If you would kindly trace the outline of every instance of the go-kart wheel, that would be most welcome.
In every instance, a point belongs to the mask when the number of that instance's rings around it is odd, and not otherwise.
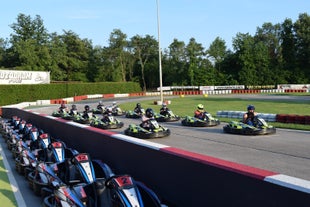
[[[55,200],[54,195],[50,195],[50,196],[45,197],[43,201],[43,207],[55,207],[57,206]]]
[[[34,193],[36,196],[40,196],[41,194],[41,187],[34,182],[33,183],[33,189]]]

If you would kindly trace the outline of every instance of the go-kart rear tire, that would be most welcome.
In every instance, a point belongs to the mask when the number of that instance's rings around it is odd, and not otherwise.
[[[35,195],[37,196],[41,196],[41,192],[42,186],[39,185],[34,182],[33,183],[33,188],[32,186]]]
[[[54,196],[53,194],[49,196],[48,196],[43,199],[43,207],[56,207]]]

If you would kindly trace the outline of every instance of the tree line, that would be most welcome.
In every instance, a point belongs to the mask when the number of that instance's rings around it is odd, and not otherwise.
[[[161,51],[162,75],[162,82],[164,86],[187,86],[226,85],[264,85],[310,83],[310,16],[306,13],[301,13],[295,23],[290,19],[286,19],[280,24],[264,23],[261,27],[257,27],[255,35],[247,33],[237,33],[232,42],[233,50],[227,49],[226,42],[218,36],[207,48],[193,38],[186,43],[175,38],[169,46]],[[63,34],[49,33],[44,25],[42,18],[38,14],[34,17],[20,13],[15,22],[10,25],[13,31],[9,38],[0,38],[0,68],[5,69],[21,70],[50,71],[52,81],[113,82],[123,82],[130,81],[139,82],[144,91],[159,87],[159,60],[158,41],[152,35],[136,35],[130,38],[119,29],[114,29],[110,34],[108,41],[108,46],[93,45],[92,41],[86,38],[81,38],[72,31],[63,30]]]

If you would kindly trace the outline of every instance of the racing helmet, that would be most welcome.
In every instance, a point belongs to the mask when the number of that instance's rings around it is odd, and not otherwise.
[[[141,104],[139,103],[137,103],[136,106],[137,108],[141,108]]]
[[[149,119],[150,118],[154,116],[154,113],[153,109],[149,108],[147,108],[146,111],[146,115]]]
[[[91,110],[90,109],[89,105],[85,105],[84,110],[85,108],[85,111]]]
[[[112,104],[112,106],[116,106],[118,104],[114,101]]]
[[[101,101],[99,101],[99,105],[103,105],[103,102]]]
[[[203,104],[198,104],[197,107],[199,110],[203,110],[204,108]]]
[[[73,111],[74,110],[78,109],[77,108],[77,107],[74,103],[72,106]]]
[[[106,109],[107,113],[112,113],[113,109],[112,111],[112,107],[107,107]]]
[[[163,108],[166,108],[167,106],[166,102],[165,104],[164,102],[162,105]]]
[[[66,106],[63,102],[61,105],[61,108],[66,108]]]
[[[255,109],[254,105],[248,105],[247,109],[248,111],[251,110],[255,110]]]

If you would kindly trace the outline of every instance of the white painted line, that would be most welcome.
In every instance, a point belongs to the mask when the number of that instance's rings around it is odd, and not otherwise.
[[[110,137],[116,138],[127,142],[133,143],[138,145],[143,146],[157,150],[162,149],[160,148],[170,147],[165,145],[155,143],[145,140],[129,136],[121,134],[115,134]]]
[[[61,117],[56,117],[49,115],[47,116],[43,116],[50,119],[59,119]]]
[[[65,123],[71,125],[76,126],[82,128],[91,127],[88,125],[82,124],[77,122],[69,121]]]
[[[304,192],[310,194],[310,181],[298,178],[285,175],[281,174],[277,174],[279,175],[268,176],[263,180],[272,183],[289,188]]]
[[[26,205],[22,195],[21,194],[20,190],[19,192],[17,185],[18,186],[14,176],[12,172],[12,170],[7,160],[7,158],[2,148],[1,143],[0,145],[0,153],[3,159],[4,164],[9,181],[13,192],[16,200],[17,204],[18,207],[26,207]],[[2,140],[2,137],[1,138]]]

